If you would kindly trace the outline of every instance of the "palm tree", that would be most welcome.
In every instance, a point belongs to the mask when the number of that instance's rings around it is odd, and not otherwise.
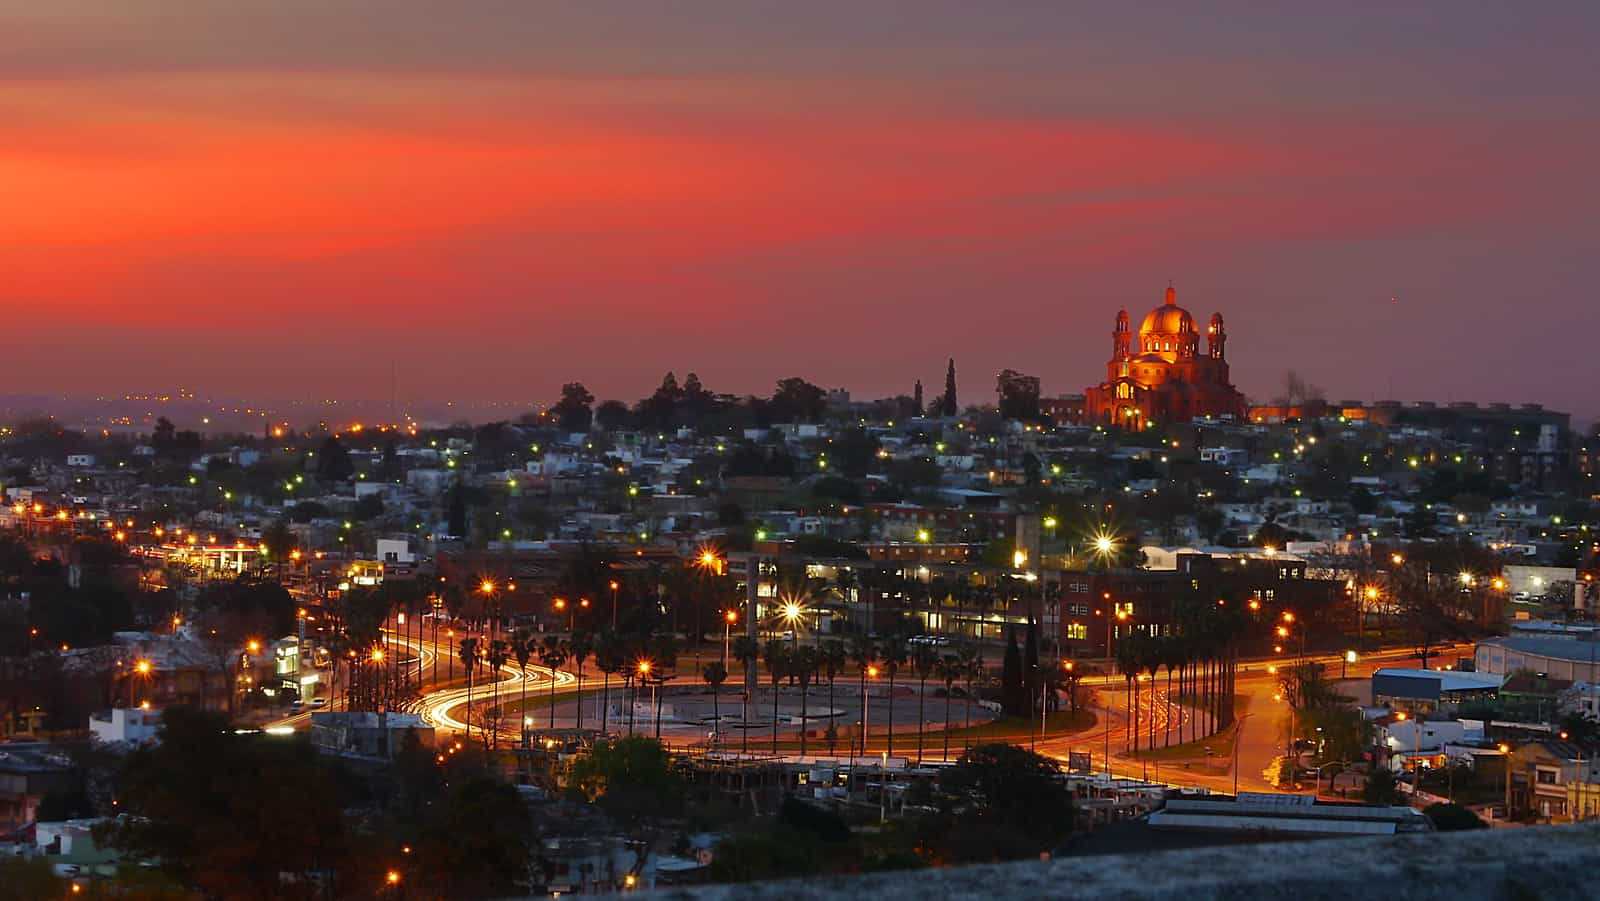
[[[836,718],[834,712],[834,690],[836,677],[842,673],[848,658],[844,645],[835,639],[823,643],[821,650],[821,662],[822,672],[828,683],[829,725],[827,732],[830,754],[835,753],[837,737]]]
[[[790,654],[786,642],[778,639],[770,639],[765,647],[763,655],[772,685],[773,707],[772,734],[772,753],[775,757],[778,752],[778,711],[779,687],[790,666]]]
[[[549,703],[550,709],[549,728],[555,729],[555,703],[556,671],[567,661],[569,654],[567,644],[555,635],[547,635],[544,640],[540,655],[541,663],[549,669],[550,687]]]
[[[586,631],[580,630],[573,633],[568,644],[568,649],[578,682],[578,698],[575,728],[581,730],[583,705],[582,694],[584,664],[594,650],[595,643],[593,635]]]
[[[910,653],[910,660],[913,670],[919,681],[918,704],[917,761],[920,766],[923,758],[925,719],[924,711],[926,683],[929,677],[932,676],[939,661],[938,655],[929,644],[920,644]]]
[[[957,652],[961,662],[962,675],[965,679],[965,719],[964,750],[969,747],[970,737],[972,705],[974,697],[974,682],[984,676],[986,671],[981,648],[974,642],[961,645]]]
[[[472,713],[473,676],[478,662],[478,649],[479,639],[473,637],[463,638],[458,647],[458,654],[466,672],[468,684],[467,689],[466,719],[467,733],[470,740],[470,732]]]
[[[1147,749],[1154,751],[1154,746],[1156,715],[1155,704],[1157,691],[1156,676],[1164,661],[1164,648],[1161,638],[1151,636],[1143,643],[1142,654],[1142,665],[1149,676],[1150,686],[1150,708]]]
[[[821,653],[815,646],[805,646],[791,651],[789,656],[790,674],[792,678],[797,678],[801,689],[802,701],[800,745],[800,755],[804,758],[807,748],[808,707],[808,688],[821,666]]]
[[[732,655],[741,661],[745,673],[750,673],[760,655],[760,648],[756,641],[747,635],[740,635],[732,644]],[[741,754],[748,753],[750,706],[753,700],[751,691],[745,690],[742,699],[742,729]],[[749,685],[749,680],[744,684]]]
[[[719,694],[720,685],[727,680],[729,674],[727,668],[719,661],[713,661],[703,667],[702,674],[706,682],[712,689],[714,712],[714,734],[713,745],[720,737],[720,717]]]
[[[602,693],[602,735],[609,731],[609,681],[613,674],[619,672],[625,663],[619,642],[615,634],[609,631],[602,631],[596,643],[596,666],[601,669],[604,675]]]
[[[534,640],[531,635],[520,629],[512,634],[510,641],[510,649],[518,663],[521,674],[520,688],[521,694],[519,709],[522,713],[522,717],[526,722],[526,703],[527,669],[535,648]],[[520,730],[525,743],[529,732],[525,724]]]
[[[1161,663],[1165,666],[1167,679],[1167,702],[1168,714],[1165,725],[1164,747],[1171,747],[1172,720],[1172,714],[1175,704],[1172,692],[1174,670],[1182,666],[1185,656],[1181,636],[1174,634],[1164,638],[1161,643]]]
[[[893,755],[893,733],[894,695],[895,681],[899,668],[906,663],[908,656],[904,643],[897,635],[884,640],[881,650],[881,656],[888,674],[888,717],[886,754]]]
[[[1137,645],[1137,633],[1126,636],[1116,644],[1116,665],[1118,672],[1124,676],[1128,701],[1130,732],[1130,738],[1137,737],[1138,719],[1137,702],[1134,696],[1136,679],[1141,665]]]
[[[865,635],[855,635],[852,640],[849,657],[858,665],[862,700],[866,697],[866,680],[870,669],[872,669],[878,658],[877,646]],[[868,728],[865,709],[863,709],[860,737],[860,745],[862,757],[866,755],[865,741]]]
[[[500,682],[499,675],[509,659],[509,649],[506,642],[501,639],[494,639],[490,645],[487,660],[493,680],[493,701],[492,708],[495,714],[495,729],[490,735],[491,747],[498,745],[500,711],[499,706],[498,693]]]
[[[935,673],[944,684],[945,693],[944,702],[944,715],[942,759],[948,761],[949,753],[949,734],[951,730],[950,707],[954,683],[964,675],[962,660],[959,654],[953,653],[941,656],[935,664]]]
[[[677,639],[671,634],[658,634],[650,638],[647,643],[647,652],[652,662],[652,668],[648,679],[654,685],[655,715],[654,737],[659,740],[660,736],[661,715],[665,683],[674,677],[669,671],[675,668],[677,662],[678,646]]]

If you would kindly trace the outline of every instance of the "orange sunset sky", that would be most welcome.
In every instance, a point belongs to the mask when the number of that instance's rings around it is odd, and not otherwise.
[[[1589,3],[1254,4],[487,2],[0,2],[0,296],[8,367],[0,392],[114,393],[189,384],[211,393],[267,398],[388,396],[391,365],[405,397],[552,401],[562,381],[581,379],[600,397],[639,398],[668,370],[696,371],[713,390],[760,393],[788,374],[873,397],[940,383],[945,357],[956,357],[967,400],[980,400],[1004,366],[1041,375],[1047,394],[1077,391],[1100,376],[1116,309],[1155,306],[1170,279],[1195,315],[1225,314],[1236,382],[1252,398],[1270,398],[1291,367],[1335,397],[1537,402],[1594,417],[1600,358],[1590,346],[1599,254],[1600,5]]]

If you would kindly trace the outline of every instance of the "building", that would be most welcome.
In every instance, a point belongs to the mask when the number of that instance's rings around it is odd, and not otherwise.
[[[110,744],[145,744],[156,740],[160,731],[161,713],[141,708],[116,708],[92,714],[89,721],[89,729],[94,740],[99,743]]]
[[[367,757],[392,758],[404,748],[408,734],[413,735],[423,748],[433,748],[435,732],[419,715],[407,713],[382,713],[358,711],[312,713],[311,737],[313,745],[323,752]]]
[[[1499,675],[1476,672],[1382,668],[1372,674],[1371,691],[1374,704],[1385,706],[1414,715],[1451,712],[1463,703],[1494,700],[1503,680]]]
[[[1241,793],[1236,799],[1169,799],[1161,809],[1150,814],[1148,821],[1151,828],[1278,833],[1320,836],[1388,835],[1433,832],[1432,822],[1421,812],[1406,806],[1379,806],[1359,804],[1320,803],[1311,795]]]
[[[70,790],[77,786],[79,778],[72,762],[65,754],[43,743],[27,742],[0,743],[0,834],[9,833],[34,821],[38,805],[47,793]]]
[[[1199,332],[1191,313],[1177,305],[1175,289],[1168,287],[1164,304],[1149,312],[1140,325],[1136,348],[1127,311],[1119,311],[1113,333],[1113,354],[1107,365],[1106,381],[1085,390],[1085,421],[1138,429],[1158,421],[1185,421],[1203,417],[1229,417],[1242,420],[1246,411],[1245,397],[1231,385],[1225,354],[1226,333],[1221,313],[1213,315],[1206,331],[1207,347],[1202,355]]]
[[[1545,739],[1520,745],[1512,751],[1514,807],[1531,811],[1539,818],[1552,821],[1572,821],[1575,812],[1578,817],[1591,816],[1600,804],[1600,762],[1592,752],[1565,740]]]
[[[1593,684],[1600,681],[1600,642],[1570,638],[1533,637],[1515,635],[1485,640],[1477,644],[1473,666],[1478,672],[1506,675],[1519,670],[1526,670],[1552,678]]]

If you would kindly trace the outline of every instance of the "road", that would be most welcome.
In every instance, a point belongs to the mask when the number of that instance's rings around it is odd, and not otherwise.
[[[1151,761],[1128,756],[1130,725],[1124,681],[1113,675],[1085,681],[1099,688],[1098,724],[1090,730],[1066,735],[1046,734],[1030,741],[1040,753],[1065,762],[1071,752],[1089,753],[1095,772],[1106,772],[1105,753],[1109,743],[1111,757],[1109,772],[1118,777],[1159,781],[1176,786],[1231,793],[1236,785],[1242,790],[1270,792],[1281,790],[1264,776],[1281,752],[1289,712],[1287,705],[1276,697],[1277,676],[1268,668],[1285,660],[1243,660],[1238,671],[1237,690],[1248,698],[1245,717],[1232,728],[1237,729],[1237,773],[1231,761]],[[470,688],[457,684],[427,692],[406,706],[435,728],[458,733],[468,730],[465,709],[470,702],[475,712],[493,705],[495,685],[479,683]],[[1147,682],[1139,699],[1141,740],[1147,743],[1152,716],[1158,745],[1164,743],[1169,724],[1174,736],[1205,728],[1194,720],[1205,715],[1168,699],[1164,680],[1158,678],[1153,691]],[[549,697],[553,678],[555,695],[577,694],[581,687],[573,674],[530,664],[525,672],[513,662],[502,667],[497,681],[500,700],[521,697],[525,685],[529,697]],[[1380,667],[1402,665],[1416,660],[1409,648],[1370,653],[1346,668],[1340,655],[1310,655],[1305,660],[1326,664],[1330,673],[1346,669],[1350,678],[1364,678]],[[387,632],[388,643],[406,648],[420,661],[422,673],[437,676],[437,667],[451,650],[427,640]],[[269,728],[302,728],[309,723],[309,712],[274,721]],[[502,725],[500,736],[512,742],[520,740],[521,724],[513,719],[509,729]],[[882,751],[886,738],[876,729],[867,742],[868,754]],[[695,672],[673,682],[676,687],[701,682]],[[896,729],[897,751],[908,747],[905,731]],[[599,680],[590,676],[581,689],[593,691]],[[943,744],[937,733],[930,732],[925,741]],[[473,715],[473,727],[482,728],[480,715]],[[1449,656],[1451,648],[1439,649],[1440,659]],[[1019,742],[1034,738],[1019,735]]]
[[[1201,788],[1216,792],[1233,793],[1235,785],[1235,768],[1229,759],[1197,767],[1177,762],[1160,762],[1127,756],[1129,721],[1123,681],[1113,676],[1096,681],[1104,707],[1098,711],[1106,727],[1040,742],[1039,751],[1065,762],[1069,752],[1090,753],[1096,772],[1105,772],[1106,737],[1110,732],[1111,772],[1114,776],[1139,779],[1146,778],[1180,787]],[[1237,723],[1237,787],[1242,791],[1285,792],[1264,775],[1283,752],[1289,714],[1288,705],[1277,697],[1278,676],[1268,668],[1293,661],[1260,659],[1241,662],[1236,685],[1239,694],[1247,696],[1244,719]],[[1365,678],[1378,668],[1404,665],[1417,659],[1410,649],[1393,649],[1369,654],[1347,667],[1341,655],[1307,655],[1305,661],[1325,664],[1331,674],[1343,671],[1347,678]],[[1163,740],[1164,683],[1159,682],[1154,702],[1147,684],[1141,704],[1140,739],[1148,743],[1147,720],[1153,702],[1157,712],[1156,728],[1158,749]],[[1175,724],[1197,715],[1193,710],[1173,705],[1176,711],[1170,714]],[[1453,649],[1445,648],[1438,655],[1442,660]]]

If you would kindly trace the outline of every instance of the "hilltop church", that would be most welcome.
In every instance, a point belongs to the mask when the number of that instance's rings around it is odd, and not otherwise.
[[[1213,314],[1206,331],[1207,345],[1203,356],[1200,351],[1200,336],[1191,313],[1176,304],[1176,290],[1169,286],[1164,303],[1150,312],[1142,321],[1134,348],[1128,311],[1119,311],[1113,333],[1113,355],[1107,365],[1107,380],[1085,390],[1085,421],[1137,429],[1154,422],[1187,421],[1195,418],[1230,416],[1242,422],[1246,412],[1246,399],[1230,382],[1225,353],[1226,334],[1221,313]]]

